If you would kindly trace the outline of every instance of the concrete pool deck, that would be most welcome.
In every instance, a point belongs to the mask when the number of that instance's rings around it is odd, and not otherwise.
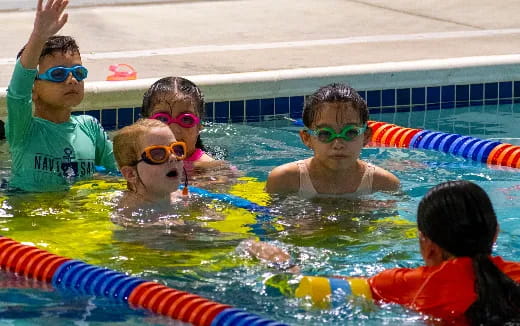
[[[79,43],[85,65],[90,69],[89,81],[103,81],[109,73],[108,65],[118,63],[132,64],[138,73],[138,78],[156,78],[171,75],[201,75],[364,64],[469,57],[520,54],[520,23],[515,14],[520,11],[520,2],[513,0],[502,0],[499,6],[484,0],[468,1],[421,1],[403,0],[399,1],[371,0],[284,0],[174,1],[167,3],[140,4],[96,5],[96,1],[79,1],[75,3],[82,6],[69,8],[69,22],[60,33],[73,35]],[[14,56],[26,41],[31,30],[34,11],[12,11],[0,1],[0,20],[2,24],[0,55],[0,88],[7,86],[14,66]]]

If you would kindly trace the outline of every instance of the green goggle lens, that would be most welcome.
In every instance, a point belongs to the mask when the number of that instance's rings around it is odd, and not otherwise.
[[[336,133],[335,130],[329,127],[320,128],[315,130],[307,129],[307,132],[317,137],[319,141],[324,143],[328,143],[332,142],[335,138],[341,138],[347,141],[350,141],[362,134],[366,131],[367,126],[366,124],[361,127],[354,125],[348,125],[343,128],[340,133]]]

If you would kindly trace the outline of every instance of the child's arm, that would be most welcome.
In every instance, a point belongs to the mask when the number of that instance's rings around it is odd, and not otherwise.
[[[113,143],[109,138],[106,132],[98,120],[90,116],[85,116],[88,122],[91,126],[91,128],[85,129],[92,133],[92,138],[95,142],[95,166],[102,166],[109,171],[117,171],[118,169],[113,152]]]
[[[368,300],[372,300],[372,293],[369,279],[361,277],[334,277],[308,276],[288,276],[275,276],[265,282],[269,286],[280,289],[283,294],[295,296],[299,298],[310,298],[313,304],[322,308],[327,308],[331,304],[342,304],[352,297],[363,297]],[[299,267],[291,263],[291,258],[284,250],[272,244],[263,241],[245,240],[240,245],[241,248],[246,250],[250,255],[264,262],[268,262],[271,267],[282,266],[279,269],[285,272],[296,273],[300,272]],[[286,282],[291,284],[278,284],[281,282]]]
[[[376,167],[374,173],[373,178],[373,182],[372,187],[373,191],[395,191],[399,190],[400,186],[400,181],[395,175],[388,171],[380,167]]]
[[[293,162],[276,167],[270,172],[268,176],[265,190],[269,193],[277,193],[282,194],[293,193],[298,192],[300,185],[300,174],[298,166]]]
[[[191,185],[220,192],[221,191],[227,191],[229,186],[231,186],[236,183],[238,178],[242,176],[242,174],[235,166],[231,165],[228,161],[222,160],[200,161],[200,160],[192,163],[185,161],[186,164],[184,165],[190,184]]]
[[[292,273],[297,273],[301,270],[298,266],[293,263],[290,255],[282,249],[276,246],[266,242],[262,241],[249,240],[245,240],[240,243],[240,248],[244,250],[250,255],[262,261],[267,262],[269,266],[277,268],[277,269]]]
[[[62,14],[68,4],[68,0],[48,0],[44,8],[43,5],[43,0],[38,0],[36,13],[33,30],[21,56],[20,61],[24,68],[29,69],[35,69],[38,64],[41,52],[46,41],[63,27],[67,21],[68,14]]]
[[[110,171],[117,171],[118,169],[113,152],[113,142],[109,139],[107,134],[101,126],[100,127],[97,134],[96,140],[96,159],[95,157],[96,164],[104,167]]]
[[[32,109],[32,89],[37,72],[36,68],[38,64],[40,56],[43,46],[47,39],[61,28],[65,23],[67,19],[67,15],[62,13],[69,1],[60,0],[56,1],[49,0],[44,8],[42,8],[42,0],[39,0],[33,29],[30,38],[23,51],[20,59],[16,64],[8,89],[7,96],[7,105],[8,117],[6,125],[6,136],[11,147],[15,147],[27,141],[26,132],[31,127]],[[14,168],[16,164],[14,161]]]

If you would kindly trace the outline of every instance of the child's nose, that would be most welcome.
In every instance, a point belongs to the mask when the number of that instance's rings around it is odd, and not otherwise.
[[[183,127],[176,123],[171,123],[169,124],[170,128],[174,134],[181,134],[184,130],[184,128]],[[177,136],[176,138],[178,138]]]
[[[177,156],[173,153],[171,153],[169,157],[169,160],[172,161],[180,161]]]
[[[70,73],[69,71],[69,75],[67,77],[66,82],[69,83],[78,84],[79,82],[74,76],[71,71]]]
[[[343,147],[345,144],[346,140],[340,137],[336,137],[338,138],[333,139],[332,143],[334,147]]]

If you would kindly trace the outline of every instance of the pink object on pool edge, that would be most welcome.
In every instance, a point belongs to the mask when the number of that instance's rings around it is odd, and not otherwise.
[[[106,80],[109,81],[135,80],[137,77],[137,73],[134,68],[130,65],[126,64],[114,64],[116,65],[111,65],[109,66],[109,70],[113,72],[113,74],[108,76],[107,76]]]

